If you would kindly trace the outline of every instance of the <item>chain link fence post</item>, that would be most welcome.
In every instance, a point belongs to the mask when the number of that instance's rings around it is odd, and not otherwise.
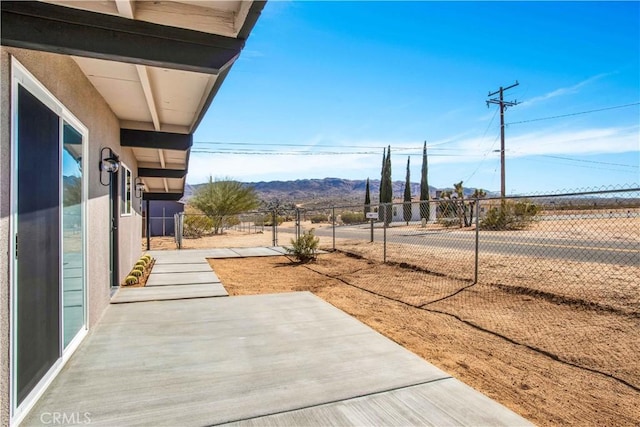
[[[272,212],[272,246],[274,247],[278,246],[277,231],[277,226],[278,218],[277,211],[275,208]]]
[[[332,247],[335,252],[336,249],[336,222],[335,207],[332,207]]]
[[[391,205],[386,204],[384,205],[383,206],[383,238],[383,263],[387,263],[387,230],[388,218],[388,213],[387,209],[391,209]]]
[[[475,210],[476,210],[475,214],[476,218],[475,217],[476,222],[475,227],[476,227],[475,232],[475,260],[474,273],[474,284],[478,284],[479,264],[479,240],[480,218],[480,200],[476,197]]]
[[[296,240],[299,239],[302,233],[301,230],[301,220],[300,209],[296,207],[295,212],[295,232]]]
[[[182,248],[183,229],[184,219],[184,214],[185,213],[182,212],[174,214],[174,218],[175,234],[175,238],[178,249]]]

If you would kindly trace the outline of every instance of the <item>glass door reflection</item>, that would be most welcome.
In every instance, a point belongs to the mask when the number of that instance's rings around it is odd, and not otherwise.
[[[62,187],[63,209],[62,217],[63,281],[62,285],[63,293],[63,341],[65,349],[85,324],[84,256],[84,241],[83,190],[82,162],[83,142],[83,136],[65,121],[63,129],[62,174]]]

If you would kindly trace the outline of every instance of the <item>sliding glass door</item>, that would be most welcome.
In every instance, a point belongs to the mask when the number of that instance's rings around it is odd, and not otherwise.
[[[86,219],[87,179],[85,170],[88,130],[20,65],[14,62],[12,68],[13,75],[12,94],[12,188],[12,214],[11,229],[13,234],[12,293],[12,399],[14,411],[28,404],[62,365],[63,361],[86,333]]]

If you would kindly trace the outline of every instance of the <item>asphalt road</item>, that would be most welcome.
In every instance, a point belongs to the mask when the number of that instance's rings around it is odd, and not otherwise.
[[[640,266],[640,241],[622,241],[609,239],[605,236],[600,240],[596,241],[574,238],[553,238],[541,236],[527,236],[521,233],[514,232],[480,231],[479,236],[479,254],[486,253],[541,257],[547,258],[588,262],[597,262],[621,265]],[[475,231],[456,230],[428,231],[417,228],[412,229],[391,227],[387,229],[387,238],[389,242],[442,248],[475,251]],[[336,238],[343,238],[370,241],[370,227],[361,226],[341,226],[336,228]],[[332,228],[320,228],[315,230],[315,234],[321,236],[332,236]],[[377,227],[374,231],[374,239],[379,242],[383,241],[383,228]]]

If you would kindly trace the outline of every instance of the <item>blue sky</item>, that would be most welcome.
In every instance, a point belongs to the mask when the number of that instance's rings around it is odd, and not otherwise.
[[[411,174],[413,182],[420,182],[421,146],[426,139],[429,152],[429,183],[439,188],[463,180],[464,186],[500,190],[500,133],[498,105],[487,106],[488,93],[519,82],[519,86],[505,92],[505,100],[521,103],[506,110],[506,193],[531,193],[640,183],[640,2],[337,2],[301,2],[269,1],[245,47],[194,136],[188,180],[192,184],[206,181],[209,175],[251,181],[336,177],[352,179],[379,179],[382,148],[391,145],[393,180],[404,180],[407,156],[411,156]]]

